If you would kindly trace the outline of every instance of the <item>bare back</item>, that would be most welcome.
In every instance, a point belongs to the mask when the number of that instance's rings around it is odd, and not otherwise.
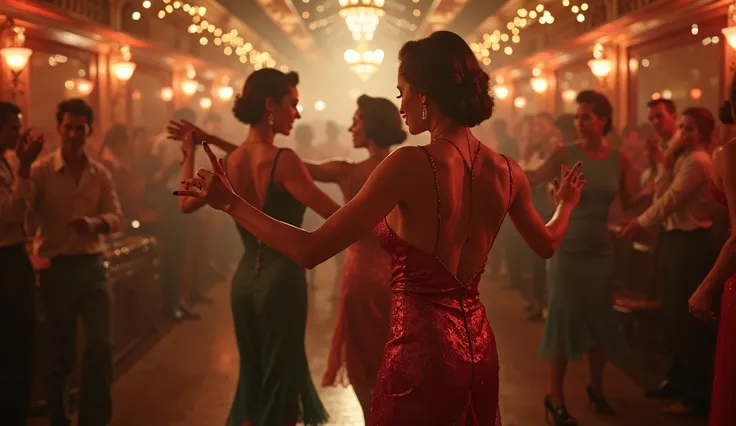
[[[255,206],[262,208],[268,188],[273,167],[273,161],[279,149],[269,144],[243,144],[233,151],[226,163],[226,172],[235,192],[246,201]]]
[[[482,267],[508,209],[512,195],[510,191],[511,181],[510,166],[505,158],[471,138],[469,155],[466,141],[456,142],[457,150],[448,140],[438,140],[425,147],[429,158],[419,148],[414,149],[412,166],[404,175],[410,190],[404,200],[387,217],[388,224],[398,236],[422,251],[433,254],[464,284]],[[471,174],[462,158],[470,165],[477,152],[474,169],[471,196]],[[438,218],[441,227],[437,230]]]

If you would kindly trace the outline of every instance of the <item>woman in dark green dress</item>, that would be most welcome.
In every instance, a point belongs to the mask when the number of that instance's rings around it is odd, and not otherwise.
[[[309,426],[326,423],[327,415],[314,387],[309,371],[304,344],[307,310],[307,288],[305,270],[285,256],[267,247],[244,229],[237,226],[246,249],[232,282],[231,301],[237,342],[240,354],[240,375],[227,426],[293,425],[300,421]],[[249,76],[233,108],[236,119],[251,126],[247,138],[228,158],[226,170],[235,191],[271,217],[295,226],[300,226],[307,206],[326,218],[338,209],[338,205],[315,185],[302,161],[292,150],[276,148],[272,143],[276,134],[288,135],[298,114],[297,73],[285,74],[275,69],[262,69]],[[185,144],[186,157],[183,166],[182,181],[193,176],[193,146],[201,140],[191,132]],[[196,210],[205,203],[193,198],[181,198],[180,209],[186,213]]]

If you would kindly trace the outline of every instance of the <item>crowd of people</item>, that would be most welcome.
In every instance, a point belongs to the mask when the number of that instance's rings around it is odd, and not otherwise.
[[[578,424],[566,407],[563,385],[568,361],[587,356],[591,372],[586,393],[596,413],[615,414],[605,397],[603,374],[608,359],[628,348],[612,307],[614,286],[614,249],[609,226],[614,200],[620,199],[618,238],[638,239],[648,229],[661,228],[657,268],[664,283],[663,322],[673,361],[667,378],[647,396],[673,399],[666,412],[679,415],[710,412],[709,426],[733,425],[736,420],[736,341],[735,234],[720,249],[711,240],[717,201],[726,206],[733,226],[735,205],[734,142],[714,143],[716,119],[706,107],[687,107],[678,118],[676,104],[663,98],[648,103],[650,126],[631,127],[616,135],[612,107],[605,95],[591,90],[578,93],[576,115],[555,118],[545,113],[523,118],[510,133],[504,120],[491,122],[497,152],[485,145],[471,131],[492,116],[494,104],[487,75],[462,37],[444,30],[404,45],[399,55],[398,89],[400,108],[387,99],[361,96],[351,119],[352,145],[362,156],[330,151],[331,160],[315,150],[311,128],[293,126],[299,115],[299,75],[266,68],[250,74],[233,105],[234,117],[250,127],[239,145],[224,140],[216,115],[198,125],[192,110],[178,110],[166,133],[153,138],[143,130],[112,126],[95,156],[84,146],[94,126],[94,110],[81,99],[60,102],[57,113],[59,148],[40,159],[44,138],[22,129],[21,112],[14,104],[0,102],[0,268],[7,335],[15,343],[2,364],[3,410],[13,425],[25,424],[33,356],[36,278],[31,260],[45,262],[37,278],[49,326],[47,400],[51,426],[69,426],[68,378],[76,362],[76,318],[83,318],[86,343],[79,399],[79,425],[106,426],[112,419],[112,294],[102,261],[102,236],[124,231],[153,233],[161,239],[166,314],[176,321],[199,318],[190,302],[208,300],[194,276],[226,275],[234,251],[221,248],[232,235],[218,210],[232,217],[245,250],[232,277],[231,302],[241,370],[226,425],[323,424],[329,418],[312,382],[304,345],[308,290],[306,270],[345,252],[338,302],[338,316],[323,386],[351,383],[368,424],[499,425],[499,364],[494,337],[477,289],[487,262],[489,273],[498,277],[506,266],[510,286],[527,289],[525,270],[531,270],[530,319],[546,321],[538,353],[550,365],[550,389],[543,406],[555,425]],[[406,127],[411,135],[430,132],[429,144],[391,149],[407,138]],[[302,229],[307,207],[325,220],[309,230]],[[296,149],[276,147],[274,139],[296,132]],[[340,194],[328,194],[317,182],[336,184]],[[334,127],[326,133],[334,146],[337,135]],[[732,125],[732,112],[720,118]],[[33,234],[34,248],[25,247]]]

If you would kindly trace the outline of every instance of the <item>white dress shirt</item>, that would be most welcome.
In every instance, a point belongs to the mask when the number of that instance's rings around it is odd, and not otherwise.
[[[85,217],[100,218],[108,224],[111,233],[120,231],[123,217],[120,204],[110,174],[103,165],[89,158],[77,184],[65,164],[61,151],[58,150],[33,164],[29,179],[18,178],[14,190],[14,196],[25,200],[25,205],[38,227],[34,253],[39,256],[49,258],[60,255],[96,254],[104,250],[100,234],[80,235],[70,224],[73,220]]]

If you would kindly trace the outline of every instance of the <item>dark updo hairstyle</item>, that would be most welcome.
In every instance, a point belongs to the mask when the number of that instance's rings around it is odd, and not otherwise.
[[[363,120],[367,137],[373,141],[377,146],[384,147],[388,147],[400,144],[405,141],[407,135],[402,126],[402,122],[399,110],[394,103],[384,98],[376,98],[365,95],[362,95],[358,98],[357,103],[360,113],[361,119]]]
[[[458,124],[473,127],[490,118],[493,111],[494,101],[489,92],[489,76],[481,67],[467,43],[457,34],[447,31],[438,31],[425,38],[405,43],[399,53],[400,66],[399,70],[404,79],[417,91],[426,95],[431,99],[442,114]]]
[[[733,73],[732,76],[731,85],[729,91],[729,99],[725,101],[718,111],[719,119],[723,124],[732,125],[736,124],[733,117],[736,112],[736,73]]]
[[[590,90],[584,90],[578,94],[575,100],[578,104],[584,103],[592,105],[593,113],[599,117],[607,119],[603,130],[603,134],[606,135],[612,130],[613,108],[610,102],[606,96],[598,92]]]
[[[702,138],[700,142],[704,145],[709,146],[713,139],[713,135],[715,128],[715,117],[707,108],[701,107],[690,107],[683,111],[682,115],[691,117],[695,122],[698,132]]]
[[[233,108],[233,112],[236,119],[243,123],[251,125],[261,122],[266,113],[266,99],[271,98],[276,102],[280,102],[282,98],[288,94],[291,87],[297,86],[299,82],[298,74],[295,72],[284,73],[278,70],[271,68],[263,68],[251,74],[246,80],[241,94],[236,97]]]

